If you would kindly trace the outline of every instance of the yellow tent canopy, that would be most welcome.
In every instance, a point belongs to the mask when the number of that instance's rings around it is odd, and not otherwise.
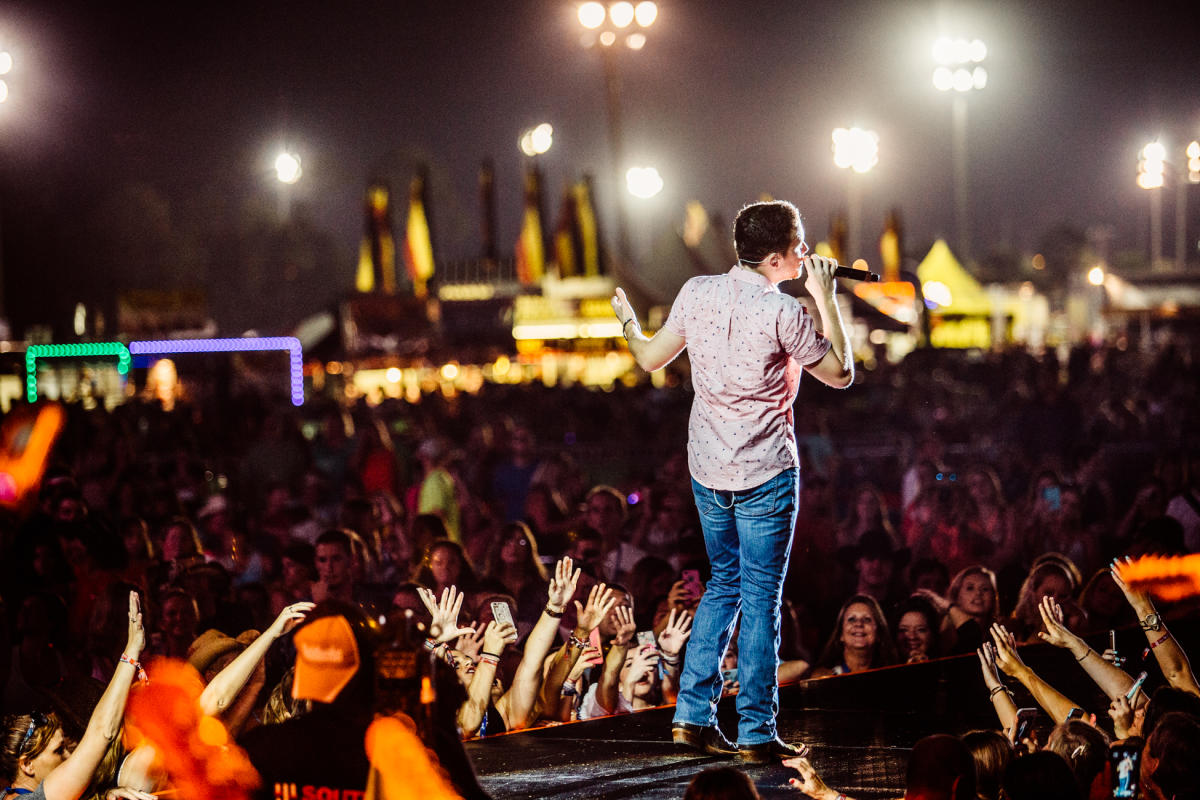
[[[986,315],[991,313],[992,305],[990,298],[979,282],[970,275],[957,260],[944,240],[938,239],[917,269],[917,275],[922,285],[922,290],[927,301],[936,305],[932,312],[942,314]]]

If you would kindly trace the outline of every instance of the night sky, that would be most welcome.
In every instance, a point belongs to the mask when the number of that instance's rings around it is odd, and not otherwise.
[[[0,44],[14,54],[9,101],[0,107],[0,226],[4,242],[4,305],[18,332],[31,322],[65,323],[76,301],[111,303],[113,288],[202,286],[223,332],[281,329],[350,291],[362,226],[362,194],[373,176],[393,183],[398,236],[402,234],[407,182],[417,162],[429,163],[438,258],[471,259],[480,253],[477,173],[483,157],[495,160],[502,256],[516,239],[521,200],[519,132],[544,120],[555,125],[554,148],[542,159],[551,218],[562,186],[586,172],[595,174],[602,225],[612,232],[610,170],[600,58],[582,46],[574,2],[364,2],[60,3],[0,2]],[[876,129],[881,139],[880,163],[864,180],[864,238],[873,240],[889,207],[902,209],[910,254],[919,256],[937,235],[952,237],[949,96],[932,88],[930,47],[940,32],[982,38],[988,43],[989,87],[969,97],[973,252],[1033,252],[1053,227],[1111,225],[1113,251],[1148,248],[1148,198],[1135,184],[1137,150],[1156,136],[1178,151],[1200,132],[1200,15],[1194,3],[1110,3],[1052,0],[978,3],[664,0],[644,51],[620,53],[627,162],[657,166],[667,186],[651,201],[631,200],[634,242],[642,247],[681,223],[684,203],[694,198],[729,221],[741,204],[765,193],[794,201],[804,214],[811,241],[824,237],[832,211],[845,204],[847,175],[831,163],[830,131],[855,125]],[[270,164],[284,142],[301,155],[305,173],[289,196],[289,225],[279,225],[281,198]],[[1200,238],[1200,187],[1192,190],[1189,240]],[[1173,191],[1163,202],[1168,223],[1174,218]],[[642,257],[639,269],[652,276],[656,266]]]

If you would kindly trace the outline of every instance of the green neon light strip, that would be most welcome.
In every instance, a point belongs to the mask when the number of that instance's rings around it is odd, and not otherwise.
[[[37,360],[48,358],[77,358],[114,357],[118,358],[117,369],[120,375],[128,374],[131,359],[128,348],[120,342],[99,342],[93,343],[54,345],[33,345],[28,348],[25,355],[27,401],[33,404],[38,399],[37,376]]]

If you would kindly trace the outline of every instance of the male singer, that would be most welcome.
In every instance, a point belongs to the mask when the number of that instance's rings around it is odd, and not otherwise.
[[[855,377],[844,327],[834,295],[836,261],[808,253],[797,209],[789,202],[763,202],[744,206],[733,224],[737,264],[726,274],[691,278],[678,293],[664,327],[647,339],[623,290],[618,287],[611,301],[636,362],[647,371],[659,370],[688,347],[695,395],[689,423],[689,468],[712,574],[696,615],[682,675],[672,731],[674,742],[717,755],[736,755],[743,763],[758,764],[803,753],[779,739],[775,728],[778,705],[777,678],[781,596],[797,514],[799,470],[793,413],[802,367],[827,385],[844,389]],[[738,745],[730,744],[716,725],[716,710],[723,686],[719,667],[742,610],[738,648]],[[800,302],[778,290],[780,281],[798,278],[807,264],[806,287],[817,303],[824,336]]]

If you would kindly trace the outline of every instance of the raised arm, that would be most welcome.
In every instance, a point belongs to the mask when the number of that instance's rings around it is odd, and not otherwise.
[[[662,691],[664,703],[674,703],[677,698],[679,678],[682,667],[682,650],[691,633],[692,616],[685,610],[678,610],[671,608],[666,627],[658,636],[657,640],[661,656],[663,668]]]
[[[1081,638],[1065,627],[1063,611],[1052,597],[1043,597],[1038,609],[1043,621],[1045,632],[1038,632],[1039,638],[1052,645],[1068,650],[1075,659],[1111,701],[1124,696],[1134,683],[1133,679],[1126,672],[1100,656]]]
[[[615,609],[616,621],[616,633],[606,656],[603,670],[597,689],[596,699],[599,705],[609,714],[615,713],[619,705],[620,675],[631,640],[636,630],[636,625],[630,608],[623,606]]]
[[[1114,561],[1110,566],[1110,573],[1132,607],[1145,634],[1161,670],[1171,686],[1200,697],[1200,687],[1185,652],[1169,631],[1157,613],[1149,595],[1143,592],[1134,591],[1124,582],[1119,573],[1120,561]]]
[[[622,334],[627,340],[630,352],[641,367],[648,372],[660,369],[668,364],[678,356],[686,346],[686,339],[662,327],[651,337],[646,337],[642,331],[635,312],[627,298],[624,290],[618,287],[611,301],[614,312],[622,324]]]
[[[234,660],[218,673],[206,687],[199,698],[200,709],[206,715],[217,715],[225,711],[236,698],[256,668],[262,661],[271,645],[279,638],[295,627],[316,604],[310,602],[298,602],[284,608],[268,629],[259,636],[237,656]]]
[[[538,707],[546,710],[558,708],[563,684],[572,671],[582,652],[587,646],[589,636],[613,607],[616,602],[612,592],[603,584],[597,584],[590,590],[586,606],[574,600],[577,613],[577,625],[570,638],[555,655],[543,684],[538,700]]]
[[[568,557],[558,561],[548,587],[548,602],[526,641],[523,655],[510,687],[496,703],[497,710],[504,718],[508,730],[517,730],[529,726],[542,683],[543,664],[554,640],[558,625],[566,605],[574,596],[581,569],[572,569],[572,560]],[[558,691],[562,691],[560,681]]]
[[[822,322],[822,332],[831,344],[830,349],[820,361],[805,368],[809,373],[829,386],[836,388],[845,388],[851,385],[854,379],[854,366],[847,335],[836,298],[836,279],[833,274],[838,262],[832,259],[813,254],[806,257],[804,262],[807,275],[805,286],[812,296]]]
[[[490,700],[492,687],[499,663],[499,657],[506,645],[516,641],[517,635],[515,627],[508,623],[498,623],[494,620],[489,622],[485,630],[483,647],[468,689],[468,699],[461,705],[456,719],[464,737],[473,737],[483,721]]]
[[[1011,694],[1000,679],[996,662],[994,646],[990,643],[984,643],[977,651],[985,686],[988,690],[990,699],[1002,728],[1007,731],[1011,729],[1016,717],[1017,708]]]
[[[1015,638],[1004,626],[997,623],[991,626],[991,635],[994,642],[996,663],[1003,672],[1015,678],[1028,689],[1036,701],[1056,723],[1066,721],[1071,710],[1078,705],[1052,687],[1023,662],[1018,654]]]
[[[120,733],[125,705],[131,685],[140,666],[138,660],[145,644],[145,636],[137,592],[131,591],[129,597],[129,616],[127,642],[120,660],[115,668],[114,675],[93,711],[83,735],[72,754],[44,778],[43,789],[47,800],[77,800],[85,791],[109,746]]]

